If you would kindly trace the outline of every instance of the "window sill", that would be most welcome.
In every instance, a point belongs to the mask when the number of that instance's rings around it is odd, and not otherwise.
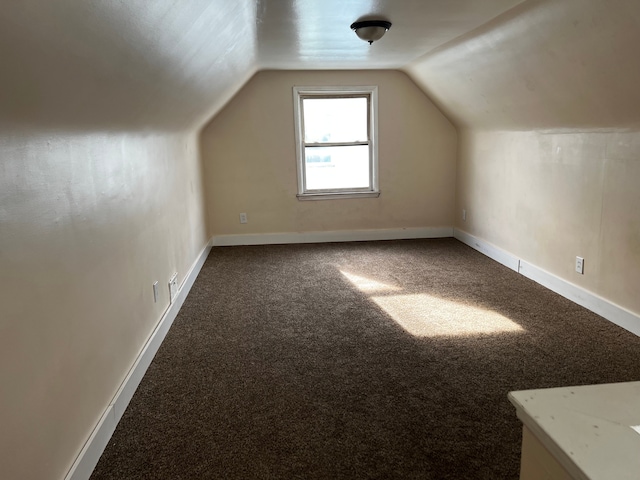
[[[357,198],[376,198],[380,196],[380,191],[376,192],[351,192],[329,193],[319,193],[297,194],[297,198],[301,201],[322,200],[348,199]]]

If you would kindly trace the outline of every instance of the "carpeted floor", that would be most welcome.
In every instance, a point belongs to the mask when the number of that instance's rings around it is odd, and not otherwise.
[[[519,470],[521,424],[506,396],[510,390],[640,380],[640,339],[491,260],[454,239],[431,240],[214,248],[173,326],[141,384],[93,474],[92,479],[358,479],[369,478],[480,479],[517,479]]]

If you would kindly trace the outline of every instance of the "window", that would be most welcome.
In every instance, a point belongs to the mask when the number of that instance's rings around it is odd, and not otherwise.
[[[298,198],[302,200],[365,197],[379,197],[377,163],[377,87],[372,87],[294,87],[294,108],[296,127],[296,144],[298,171]]]

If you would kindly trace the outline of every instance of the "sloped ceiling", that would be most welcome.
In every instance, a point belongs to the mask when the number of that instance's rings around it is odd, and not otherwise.
[[[0,80],[0,126],[33,126],[56,129],[182,129],[202,121],[232,96],[257,68],[256,6],[253,0],[136,0],[130,1],[22,0],[14,2],[4,2],[0,8],[0,57],[2,61]]]
[[[480,129],[521,130],[569,130],[640,129],[640,94],[638,88],[640,77],[640,2],[636,0],[529,0],[483,26],[431,52],[409,65],[406,70],[458,126]]]
[[[640,100],[636,81],[640,76],[640,57],[635,50],[640,43],[640,3],[636,0],[398,0],[135,0],[131,1],[24,0],[4,3],[0,9],[0,57],[3,63],[0,78],[0,128],[22,126],[57,129],[115,129],[183,130],[199,128],[213,115],[260,69],[404,69],[458,126],[489,129],[602,128],[613,127],[636,128],[640,127]],[[388,19],[394,24],[384,39],[370,46],[357,38],[348,26],[354,21],[373,17]]]
[[[130,1],[22,0],[4,3],[0,9],[0,57],[3,63],[0,78],[0,128],[20,126],[57,129],[191,129],[201,125],[234,95],[258,69],[358,69],[400,68],[436,47],[483,24],[517,4],[522,0],[324,0],[134,0]],[[391,19],[394,25],[383,41],[370,46],[356,37],[349,27],[351,22],[371,16]]]

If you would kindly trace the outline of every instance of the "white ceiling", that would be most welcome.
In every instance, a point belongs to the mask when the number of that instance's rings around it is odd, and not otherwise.
[[[257,21],[258,60],[261,68],[272,69],[397,69],[443,44],[478,27],[524,0],[282,0],[260,0],[258,4]],[[364,19],[384,19],[392,22],[392,26],[385,37],[371,46],[358,38],[350,28],[351,23]]]

